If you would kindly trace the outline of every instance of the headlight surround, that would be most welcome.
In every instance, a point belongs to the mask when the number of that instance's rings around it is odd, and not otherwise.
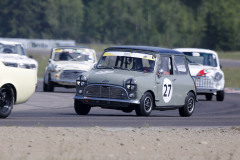
[[[135,79],[128,79],[127,81],[126,79],[125,85],[127,89],[127,90],[132,91],[136,90],[137,86],[137,83]]]
[[[4,65],[10,67],[14,67],[18,68],[18,64],[17,63],[7,62],[2,61]]]
[[[76,86],[77,85],[81,87],[87,84],[87,80],[86,76],[82,75],[81,75],[77,78],[76,82]]]
[[[214,77],[214,81],[220,81],[223,77],[223,76],[220,72],[216,72]]]
[[[51,72],[58,72],[62,70],[62,67],[58,65],[54,65],[51,70]]]

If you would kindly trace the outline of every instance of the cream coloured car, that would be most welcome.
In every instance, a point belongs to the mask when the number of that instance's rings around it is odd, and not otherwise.
[[[89,71],[93,68],[97,61],[96,60],[96,55],[95,50],[83,47],[73,46],[66,46],[62,47],[59,47],[53,48],[49,59],[49,62],[46,67],[45,72],[43,84],[43,90],[49,92],[55,91],[54,90],[54,88],[57,87],[73,88],[76,87],[76,79],[79,75],[80,74],[84,72]]]
[[[21,68],[17,67],[7,66],[2,62],[0,60],[0,76],[1,74],[0,83],[0,118],[5,118],[9,116],[12,110],[13,106],[13,104],[18,104],[26,102],[35,91],[37,83],[37,71],[34,69]]]

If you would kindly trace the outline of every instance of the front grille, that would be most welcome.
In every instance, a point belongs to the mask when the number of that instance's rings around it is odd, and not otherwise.
[[[63,80],[76,80],[77,78],[83,71],[77,70],[64,70],[60,75],[60,79]]]
[[[84,92],[84,96],[89,97],[102,98],[119,99],[128,99],[127,93],[125,89],[121,87],[117,86],[105,85],[89,85],[85,88]]]
[[[194,80],[197,87],[211,88],[215,87],[214,86],[213,80],[209,77],[203,76],[199,77],[201,76],[199,76],[193,77]]]

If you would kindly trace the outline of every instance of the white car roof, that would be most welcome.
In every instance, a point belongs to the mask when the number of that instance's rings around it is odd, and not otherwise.
[[[0,44],[11,45],[21,45],[23,44],[19,42],[9,41],[2,41],[1,39]]]
[[[176,50],[182,52],[198,52],[205,53],[209,53],[217,55],[217,53],[215,51],[207,49],[195,48],[176,48],[173,50]]]

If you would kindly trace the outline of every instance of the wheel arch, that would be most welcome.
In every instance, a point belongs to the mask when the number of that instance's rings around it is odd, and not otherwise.
[[[190,90],[188,93],[190,92],[193,93],[193,94],[195,98],[196,103],[198,101],[197,96],[198,95],[194,92],[196,91]]]

